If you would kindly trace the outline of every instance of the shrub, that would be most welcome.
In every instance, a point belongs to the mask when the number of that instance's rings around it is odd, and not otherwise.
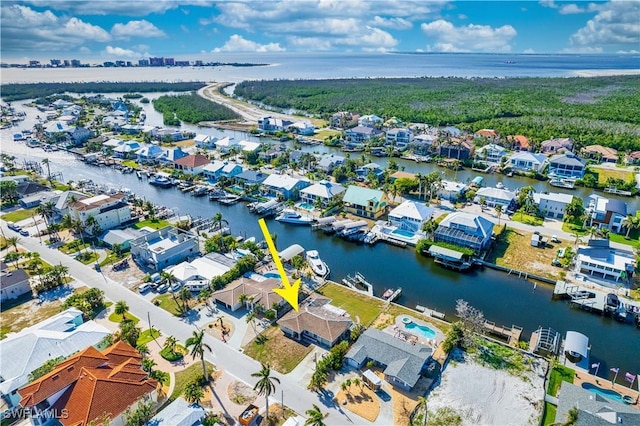
[[[173,362],[179,360],[183,358],[183,354],[180,352],[176,351],[172,351],[171,348],[165,348],[161,350],[160,355],[165,359],[168,361]]]

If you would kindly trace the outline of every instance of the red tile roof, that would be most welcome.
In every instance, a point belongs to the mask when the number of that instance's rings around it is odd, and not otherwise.
[[[174,164],[183,166],[184,167],[191,167],[191,168],[203,166],[210,163],[209,158],[205,156],[200,154],[194,155],[189,155],[174,161]]]
[[[91,421],[108,415],[112,420],[133,404],[156,389],[157,381],[147,379],[147,373],[141,369],[141,355],[132,347],[124,342],[118,342],[100,353],[95,348],[91,347],[57,366],[55,370],[19,390],[22,397],[21,406],[32,407],[61,390],[66,389],[52,407],[53,412],[66,412],[67,416],[58,420],[65,426],[85,425]]]
[[[516,135],[514,136],[513,136],[508,137],[512,139],[515,141],[515,145],[519,146],[521,150],[522,149],[528,149],[530,148],[530,144],[529,140],[526,136],[520,135]]]
[[[498,132],[492,129],[482,129],[475,132],[476,135],[490,138],[494,138],[498,136]]]

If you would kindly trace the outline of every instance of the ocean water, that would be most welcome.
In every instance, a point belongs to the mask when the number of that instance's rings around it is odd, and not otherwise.
[[[122,81],[220,81],[237,82],[249,79],[317,79],[340,78],[447,76],[468,77],[561,77],[640,73],[640,55],[534,55],[512,54],[372,53],[315,53],[311,54],[289,53],[220,54],[208,60],[225,63],[262,63],[270,65],[255,67],[241,67],[221,66],[217,67],[97,68],[68,68],[52,69],[6,68],[2,70],[2,83],[53,82]]]

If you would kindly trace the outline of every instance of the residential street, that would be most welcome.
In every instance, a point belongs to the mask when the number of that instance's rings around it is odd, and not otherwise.
[[[36,237],[20,237],[20,245],[29,251],[40,252],[41,258],[52,264],[63,264],[69,267],[69,274],[81,283],[104,291],[106,298],[115,302],[123,299],[128,304],[130,312],[146,323],[149,314],[152,325],[161,330],[164,335],[174,335],[181,343],[191,336],[196,326],[170,314],[134,292],[107,278],[92,268],[74,260],[62,253],[42,245]],[[293,378],[275,372],[274,376],[280,378],[281,384],[276,386],[276,391],[270,400],[279,401],[284,390],[284,404],[302,415],[315,404],[319,406],[323,412],[330,413],[326,423],[331,425],[370,424],[367,421],[351,413],[345,413],[339,407],[335,407],[332,400],[333,395],[322,395],[311,392],[296,384]],[[250,375],[260,369],[259,363],[205,333],[205,341],[214,351],[205,358],[227,373],[253,386],[257,380]],[[19,235],[6,227],[6,222],[2,221],[2,231],[7,237]],[[388,424],[389,419],[379,416],[376,424]]]

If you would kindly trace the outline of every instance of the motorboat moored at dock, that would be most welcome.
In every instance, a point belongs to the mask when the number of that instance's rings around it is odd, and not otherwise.
[[[288,209],[284,209],[275,219],[275,220],[280,222],[299,225],[310,225],[315,220],[311,217],[303,216],[295,210]]]
[[[306,252],[306,259],[313,272],[320,277],[325,278],[329,275],[330,271],[328,267],[324,261],[320,259],[318,251],[314,250],[311,250]]]

